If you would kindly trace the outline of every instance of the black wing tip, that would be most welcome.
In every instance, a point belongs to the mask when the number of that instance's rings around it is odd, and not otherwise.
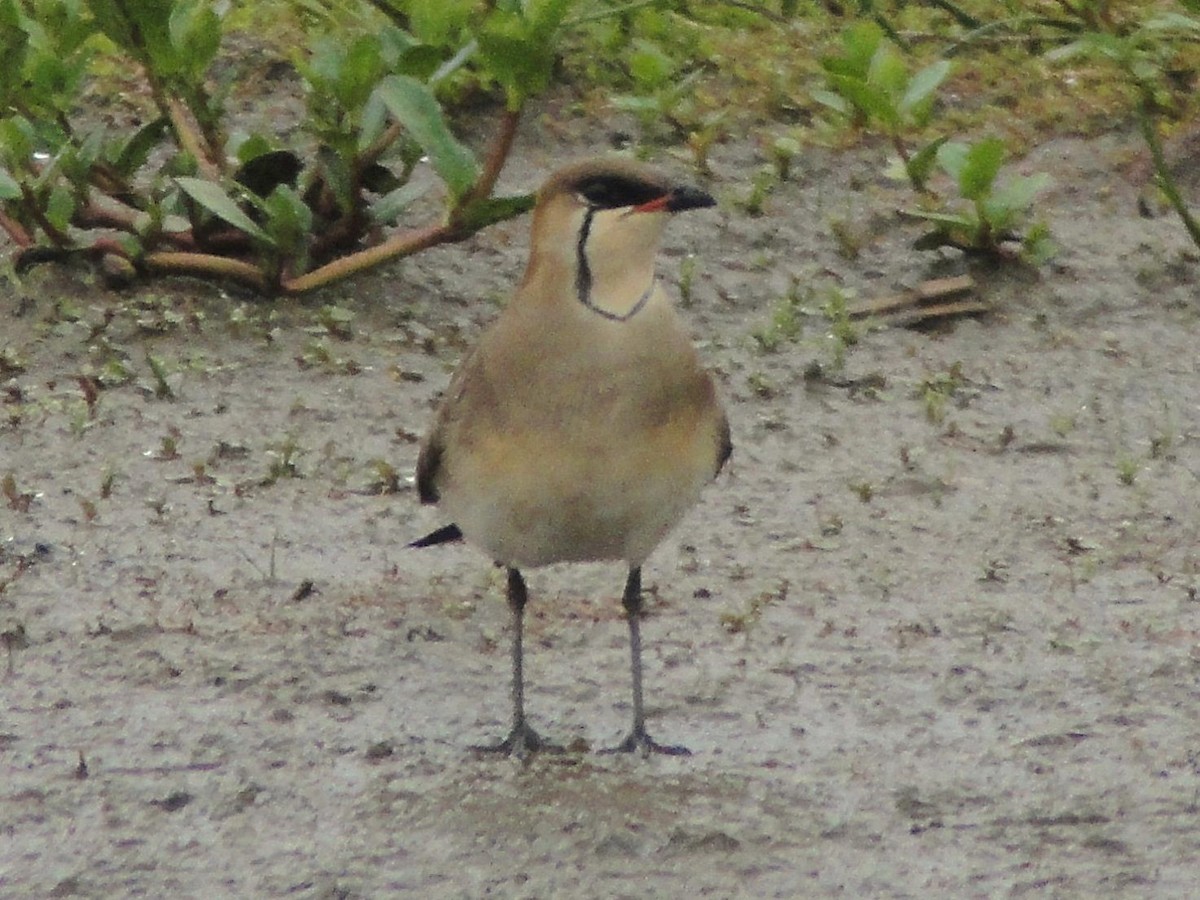
[[[436,483],[436,476],[439,469],[443,452],[443,446],[435,440],[430,440],[423,448],[419,454],[416,468],[416,482],[420,503],[427,505],[436,504],[440,498]]]
[[[458,542],[463,540],[463,535],[460,528],[454,524],[449,524],[438,529],[423,537],[408,543],[408,548],[423,548],[446,543]]]
[[[722,470],[732,455],[733,451],[732,435],[728,421],[723,421],[719,437],[718,459],[714,473],[714,477]]]

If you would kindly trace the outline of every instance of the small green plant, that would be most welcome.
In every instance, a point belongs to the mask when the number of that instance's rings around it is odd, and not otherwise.
[[[637,116],[642,127],[654,135],[666,127],[678,133],[687,133],[689,124],[694,118],[691,100],[699,70],[680,75],[680,62],[656,41],[636,37],[626,59],[634,93],[614,98],[614,106]]]
[[[778,389],[776,385],[765,373],[759,372],[753,372],[747,376],[747,384],[756,397],[765,400],[770,399],[777,395]]]
[[[25,363],[16,350],[10,347],[0,348],[0,380],[6,380],[25,371]]]
[[[751,336],[761,351],[767,353],[776,352],[784,343],[797,341],[803,333],[802,315],[805,304],[811,301],[811,288],[803,287],[799,279],[793,278],[788,291],[774,306],[769,321],[764,325],[754,330]]]
[[[1041,262],[1052,254],[1045,225],[1035,225],[1024,235],[1020,234],[1035,196],[1049,180],[1044,173],[997,181],[1005,156],[1004,144],[991,137],[969,144],[951,140],[949,135],[921,138],[931,120],[936,92],[951,71],[950,61],[941,58],[911,75],[904,57],[876,22],[865,21],[852,24],[843,33],[841,55],[825,57],[821,62],[829,89],[814,91],[813,98],[860,128],[872,128],[886,135],[899,160],[898,174],[909,182],[919,195],[920,207],[906,214],[935,226],[916,243],[920,250],[948,246],[969,252],[1004,256],[1007,243],[1021,242],[1026,260]],[[931,179],[937,169],[947,174],[958,195],[958,200],[943,198],[931,188]],[[916,151],[909,148],[914,138],[922,141]],[[842,246],[854,246],[839,235]]]
[[[875,489],[871,482],[864,480],[856,480],[848,483],[848,487],[857,497],[863,503],[870,503],[874,497]]]
[[[238,75],[217,76],[215,66],[231,4],[183,0],[148,2],[121,0],[0,0],[0,49],[9,75],[0,84],[0,225],[16,248],[16,269],[80,253],[111,261],[107,271],[148,275],[186,273],[239,280],[263,292],[300,293],[432,245],[458,240],[532,206],[529,195],[492,199],[494,185],[512,145],[523,106],[550,83],[571,0],[478,4],[437,0],[346,0],[353,15],[335,16],[321,4],[307,4],[313,34],[292,59],[306,90],[307,110],[292,148],[273,131],[242,133],[234,126],[226,104]],[[116,136],[78,115],[93,62],[102,53],[141,81],[154,108],[141,128]],[[454,136],[439,101],[438,90],[468,76],[504,97],[493,140],[482,162]],[[410,178],[424,159],[444,186],[444,211],[432,223],[380,239],[425,189]]]
[[[170,333],[179,329],[190,322],[198,325],[203,317],[202,313],[194,312],[189,315],[177,309],[171,299],[162,295],[144,294],[134,298],[128,308],[139,331],[147,335],[161,335]]]
[[[800,143],[795,137],[784,136],[775,139],[770,146],[770,153],[776,177],[781,182],[786,182],[791,179],[794,160],[800,155],[802,148]]]
[[[159,448],[154,458],[163,461],[171,461],[179,458],[179,441],[182,436],[180,431],[172,426],[167,433],[160,438]]]
[[[826,336],[832,356],[831,365],[835,371],[843,369],[849,347],[858,343],[859,331],[850,315],[848,294],[835,287],[829,289],[821,310],[830,326]]]
[[[934,139],[914,153],[908,149],[906,137],[912,132],[924,127],[930,120],[936,90],[951,72],[949,60],[939,60],[910,76],[907,64],[894,44],[886,38],[882,28],[873,21],[860,21],[849,26],[842,34],[842,54],[821,59],[829,89],[812,92],[813,99],[849,119],[858,128],[875,127],[887,136],[903,165],[907,176],[915,188],[923,191],[937,149],[945,138]]]
[[[25,492],[18,489],[15,477],[12,473],[8,473],[0,481],[0,493],[5,499],[9,508],[22,513],[28,512],[32,503],[36,498],[36,494],[32,492]]]
[[[356,360],[336,354],[330,346],[329,342],[323,339],[315,339],[307,342],[302,351],[296,358],[297,364],[303,369],[320,369],[330,374],[357,375],[362,371],[362,367]]]
[[[681,307],[689,307],[693,304],[694,298],[693,294],[695,279],[698,267],[697,257],[690,253],[683,256],[680,262],[679,269],[678,288]]]
[[[1157,186],[1180,219],[1193,243],[1200,247],[1200,223],[1192,212],[1165,157],[1159,131],[1158,119],[1162,112],[1171,108],[1171,94],[1180,89],[1172,84],[1178,53],[1183,46],[1200,42],[1200,0],[1179,0],[1183,10],[1161,9],[1154,5],[1129,4],[1127,14],[1144,17],[1125,22],[1109,14],[1108,3],[1065,4],[1074,18],[1068,22],[1075,39],[1048,52],[1045,58],[1055,63],[1086,57],[1104,60],[1114,65],[1121,78],[1135,90],[1138,126],[1151,155]]]
[[[774,168],[764,167],[755,173],[751,180],[750,192],[738,202],[741,207],[749,216],[760,216],[764,214],[767,200],[779,182]]]
[[[160,357],[151,353],[147,353],[146,362],[151,371],[152,379],[149,389],[155,398],[166,400],[176,400],[176,395],[168,380],[169,374],[166,362]]]
[[[344,307],[334,304],[326,304],[318,311],[318,320],[323,330],[333,337],[345,341],[349,340],[353,337],[352,325],[354,318],[354,312]]]
[[[790,590],[790,582],[784,578],[771,590],[764,591],[751,598],[742,610],[735,612],[731,611],[721,614],[720,622],[727,632],[732,634],[747,633],[752,630],[769,607],[786,601]]]
[[[296,436],[288,433],[284,438],[270,446],[267,451],[268,459],[268,471],[264,484],[272,484],[284,478],[298,478],[303,477],[298,467],[297,458],[303,451]]]
[[[110,468],[106,468],[102,475],[99,493],[100,498],[106,500],[111,498],[116,477],[116,473]]]
[[[1077,418],[1074,414],[1060,413],[1051,417],[1048,424],[1052,432],[1059,438],[1065,439],[1075,430],[1078,424]]]
[[[399,471],[390,463],[382,459],[376,458],[371,460],[367,464],[374,476],[367,489],[370,494],[396,494],[400,492],[401,478]]]
[[[947,246],[970,252],[996,253],[1004,243],[1020,242],[1026,259],[1036,263],[1049,258],[1053,251],[1045,225],[1033,226],[1022,236],[1020,229],[1036,196],[1050,182],[1048,173],[1037,173],[1031,176],[1011,175],[999,183],[998,178],[1006,153],[1003,142],[996,138],[986,138],[973,143],[949,142],[942,143],[936,153],[937,164],[952,180],[962,200],[949,210],[911,210],[907,215],[932,224],[934,229],[920,238],[916,245],[920,250]]]
[[[945,421],[948,404],[955,398],[966,383],[961,362],[955,362],[945,372],[933,373],[923,379],[918,388],[918,394],[922,401],[927,419],[931,424],[940,425]]]
[[[1141,463],[1131,454],[1123,453],[1118,455],[1116,462],[1116,466],[1117,476],[1119,483],[1125,486],[1132,486],[1135,482],[1138,474],[1141,468]]]

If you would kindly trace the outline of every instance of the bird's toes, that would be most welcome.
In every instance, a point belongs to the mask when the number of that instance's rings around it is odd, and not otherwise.
[[[675,756],[688,756],[692,754],[688,748],[681,745],[662,744],[654,740],[642,729],[635,728],[621,743],[614,747],[604,749],[600,752],[604,754],[627,753],[638,753],[644,756],[655,754]]]
[[[564,753],[565,748],[544,738],[525,722],[521,722],[514,726],[507,737],[496,743],[484,745],[477,745],[471,748],[477,753],[500,754],[523,759],[535,753]]]

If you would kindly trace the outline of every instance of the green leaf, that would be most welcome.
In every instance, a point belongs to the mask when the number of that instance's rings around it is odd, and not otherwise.
[[[966,154],[964,164],[958,176],[959,189],[963,197],[975,201],[981,200],[989,194],[1005,156],[1005,148],[1001,139],[992,137],[984,139],[971,145]]]
[[[431,185],[427,183],[421,183],[410,181],[385,195],[370,206],[369,213],[372,220],[382,225],[392,225],[407,207],[429,191]]]
[[[635,39],[628,60],[630,73],[640,89],[651,91],[660,87],[670,79],[675,70],[675,62],[657,43],[641,39]]]
[[[1022,242],[1022,257],[1032,265],[1041,265],[1056,255],[1058,249],[1051,240],[1048,226],[1043,221],[1034,224],[1028,231]]]
[[[122,176],[129,177],[145,164],[151,153],[161,140],[169,123],[167,118],[163,116],[153,120],[140,128],[118,145],[112,159],[113,165]]]
[[[442,47],[454,46],[459,43],[476,5],[475,0],[423,0],[407,4],[408,26],[416,38],[425,43]]]
[[[908,82],[908,74],[906,65],[889,43],[881,43],[871,62],[866,80],[874,88],[889,98],[889,105],[895,105],[894,98],[899,98]]]
[[[850,105],[844,97],[834,91],[830,91],[818,89],[810,91],[810,95],[813,100],[843,115],[849,115],[852,111]]]
[[[337,98],[344,109],[356,110],[367,102],[376,84],[385,73],[379,40],[373,35],[364,35],[355,40],[344,53],[340,65],[335,89]]]
[[[350,212],[354,204],[354,190],[351,170],[347,160],[329,145],[318,148],[317,159],[323,181],[333,195],[339,209],[344,213]]]
[[[76,207],[74,194],[68,185],[60,182],[52,188],[44,210],[46,218],[57,230],[64,232],[68,230]]]
[[[219,47],[221,36],[221,22],[211,3],[204,0],[182,0],[173,4],[168,21],[168,32],[172,51],[185,78],[192,80],[200,78],[213,60]]]
[[[271,236],[275,245],[287,254],[302,256],[306,248],[306,239],[312,228],[313,218],[312,212],[297,192],[289,186],[280,184],[262,202],[262,207],[267,214],[266,229]]]
[[[461,214],[461,223],[471,232],[520,215],[532,209],[536,200],[536,194],[523,194],[503,197],[485,198],[474,202]]]
[[[558,51],[557,34],[573,0],[526,0],[522,3],[501,3],[488,16],[475,33],[479,54],[489,73],[504,87],[509,108],[518,110],[527,98],[544,90],[549,83]],[[640,64],[649,76],[650,70],[661,63],[644,54]],[[648,41],[643,50],[649,47]]]
[[[247,134],[243,132],[235,132],[227,142],[227,146],[234,154],[239,163],[243,165],[256,158],[272,151],[274,146],[267,137],[259,133]]]
[[[112,0],[86,0],[98,29],[120,49],[128,52],[136,49],[133,38],[133,26],[120,4]],[[130,53],[137,59],[142,60],[142,55]]]
[[[837,75],[828,75],[827,77],[833,87],[869,120],[874,120],[886,126],[898,123],[898,114],[889,97],[868,83],[856,78]]]
[[[1015,176],[994,192],[992,200],[1014,210],[1025,211],[1031,206],[1036,196],[1050,184],[1051,176],[1043,171],[1029,176]]]
[[[974,227],[975,219],[961,214],[914,210],[906,213],[916,218],[939,224],[970,228]]]
[[[997,188],[983,201],[982,206],[984,216],[996,231],[1010,230],[1031,206],[1037,194],[1050,183],[1050,174],[1042,172],[1029,176],[1014,176],[1001,186]]]
[[[377,93],[373,92],[362,108],[360,115],[360,125],[358,135],[354,146],[360,152],[364,151],[373,145],[385,131],[388,121],[388,111]]]
[[[53,0],[49,2],[40,1],[31,5],[31,16],[41,27],[44,33],[39,43],[53,47],[54,51],[63,59],[79,50],[84,43],[95,34],[96,27],[90,15],[86,14],[85,3],[81,0]]]
[[[919,190],[923,189],[935,164],[939,150],[948,140],[948,136],[942,136],[927,144],[909,158],[905,168],[906,175],[913,186]]]
[[[1168,31],[1183,34],[1194,34],[1200,30],[1200,20],[1177,12],[1165,11],[1152,16],[1143,24],[1142,28],[1147,31]],[[1193,9],[1194,12],[1200,12],[1200,9]]]
[[[946,141],[936,152],[937,162],[941,167],[957,184],[966,162],[967,155],[969,148],[967,144],[957,141]]]
[[[105,35],[133,58],[147,65],[160,76],[170,76],[178,71],[180,62],[171,43],[169,22],[173,6],[160,0],[87,0],[96,24]]]
[[[869,71],[872,61],[884,39],[883,31],[874,21],[860,20],[845,30],[842,35],[844,54],[844,61],[849,71],[865,79]]]
[[[19,9],[15,0],[0,0],[0,50],[6,69],[10,74],[0,81],[0,98],[4,97],[8,91],[19,87],[20,79],[12,75],[20,72],[23,66],[28,47],[30,36],[23,24]]]
[[[104,134],[99,128],[86,134],[78,149],[76,162],[81,170],[80,175],[85,176],[93,168],[100,157],[103,147]]]
[[[898,104],[900,112],[904,115],[918,121],[924,118],[932,102],[933,94],[945,79],[951,70],[951,63],[947,60],[939,60],[916,73],[908,83],[907,87]]]
[[[203,179],[190,177],[176,177],[175,182],[190,198],[215,216],[252,237],[273,247],[274,242],[270,235],[257,225],[218,184]]]
[[[1132,52],[1132,46],[1126,38],[1117,35],[1098,32],[1089,32],[1078,40],[1047,52],[1043,58],[1050,62],[1060,62],[1081,57],[1098,56],[1121,62],[1129,58]]]
[[[477,163],[472,153],[454,137],[446,123],[440,106],[428,86],[407,76],[389,76],[380,83],[376,91],[388,109],[429,156],[434,168],[447,185],[453,197],[457,199],[469,191],[478,177]]]
[[[144,248],[142,243],[137,236],[126,232],[116,234],[113,239],[116,243],[130,260],[140,260],[144,254]]]
[[[19,183],[14,179],[7,169],[0,167],[0,201],[19,199],[22,195]]]

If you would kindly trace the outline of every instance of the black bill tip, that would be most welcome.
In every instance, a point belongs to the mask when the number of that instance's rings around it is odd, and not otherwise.
[[[709,193],[691,185],[682,185],[672,189],[666,199],[666,210],[672,213],[701,208],[712,207],[716,205],[716,201]]]

